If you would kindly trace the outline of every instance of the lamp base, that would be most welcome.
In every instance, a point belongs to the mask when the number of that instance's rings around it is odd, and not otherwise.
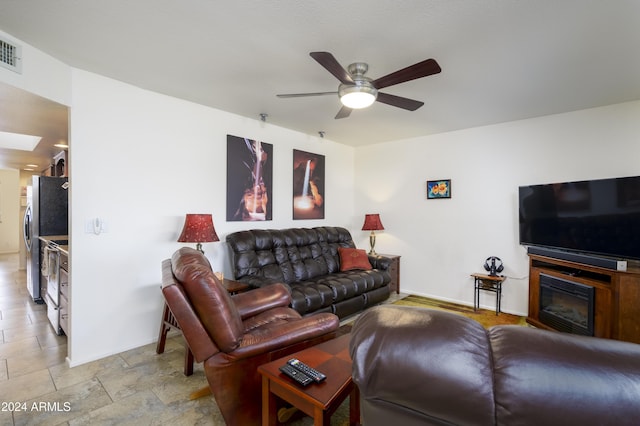
[[[372,230],[369,238],[370,244],[370,251],[367,253],[370,255],[377,255],[374,248],[375,246],[376,241],[376,237],[374,231]]]
[[[196,245],[196,250],[197,250],[203,254],[204,254],[204,250],[202,248],[202,244],[198,242]]]

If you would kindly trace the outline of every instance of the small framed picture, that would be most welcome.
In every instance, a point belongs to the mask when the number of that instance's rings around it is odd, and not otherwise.
[[[451,179],[447,179],[443,180],[427,180],[427,199],[440,199],[451,198]]]

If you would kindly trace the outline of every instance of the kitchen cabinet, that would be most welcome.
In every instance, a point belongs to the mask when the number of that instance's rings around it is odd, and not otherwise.
[[[53,176],[62,177],[67,176],[67,172],[66,153],[65,151],[61,151],[60,153],[55,156],[54,155],[52,169]]]
[[[70,296],[69,279],[69,267],[68,252],[64,246],[59,247],[59,281],[60,279],[59,290],[60,293],[59,298],[59,323],[60,327],[65,334],[69,336],[69,300]]]
[[[66,236],[40,236],[41,246],[44,247],[43,261],[41,271],[46,288],[43,298],[47,306],[47,316],[57,335],[68,334],[69,330],[70,297],[69,278],[68,236]]]

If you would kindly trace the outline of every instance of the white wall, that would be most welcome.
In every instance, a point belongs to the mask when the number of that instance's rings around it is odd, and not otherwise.
[[[510,277],[504,284],[503,311],[526,315],[528,284],[528,259],[525,249],[518,244],[517,189],[519,185],[634,175],[640,175],[640,101],[618,105],[489,126],[359,148],[356,152],[356,210],[362,218],[365,213],[379,212],[386,230],[378,233],[376,248],[378,252],[401,255],[401,291],[473,305],[473,282],[468,274],[483,271],[484,260],[491,255],[499,256],[507,267],[503,273]],[[452,199],[426,200],[425,180],[452,178]],[[495,294],[482,292],[481,304],[492,309],[495,305]]]
[[[0,253],[16,253],[19,249],[19,238],[21,229],[18,225],[22,223],[21,219],[19,216],[20,209],[19,172],[16,170],[0,169]]]
[[[527,311],[527,256],[517,242],[516,186],[526,184],[640,174],[640,119],[640,102],[636,102],[353,149],[343,145],[150,92],[69,67],[23,44],[25,61],[23,76],[0,68],[0,80],[71,107],[70,191],[72,312],[69,360],[73,366],[156,340],[162,303],[160,288],[160,262],[181,246],[176,240],[187,212],[211,212],[221,240],[230,232],[251,227],[282,228],[293,226],[335,225],[349,227],[359,247],[368,247],[368,232],[360,230],[365,213],[380,213],[386,230],[378,233],[377,252],[401,254],[401,290],[471,304],[473,295],[470,273],[481,270],[486,256],[499,255],[507,266],[503,310],[521,314]],[[226,134],[262,140],[274,144],[274,220],[266,223],[225,222]],[[291,220],[292,152],[293,148],[326,155],[326,219],[313,221]],[[425,180],[451,178],[453,199],[426,201]],[[215,268],[230,274],[225,243],[204,244],[206,252]],[[84,233],[84,222],[98,216],[107,221],[110,232],[97,236]],[[494,295],[483,295],[482,304],[493,308]]]
[[[229,232],[252,228],[277,228],[330,225],[350,227],[354,220],[353,188],[354,148],[271,125],[147,91],[80,70],[74,70],[71,121],[70,177],[71,181],[71,318],[70,361],[74,365],[155,341],[161,316],[160,263],[182,245],[176,242],[182,227],[185,213],[213,213],[215,229],[223,242]],[[226,134],[257,139],[274,145],[274,189],[270,197],[273,204],[273,220],[265,222],[226,222]],[[325,220],[293,221],[291,200],[293,148],[325,155],[326,169]],[[215,269],[231,275],[225,242],[204,244],[204,249]],[[98,236],[85,233],[85,222],[95,217],[101,217],[108,224],[108,232]]]
[[[25,90],[65,105],[69,105],[71,90],[71,77],[70,68],[65,64],[45,53],[44,53],[0,30],[0,35],[4,38],[22,47],[22,73],[20,74],[0,66],[0,81]]]

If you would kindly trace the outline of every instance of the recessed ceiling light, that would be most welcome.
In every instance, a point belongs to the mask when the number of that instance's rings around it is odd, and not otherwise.
[[[39,166],[36,164],[28,164],[24,167],[32,168],[36,168]]]
[[[56,143],[58,144],[54,144],[54,146],[60,148],[65,148],[63,149],[69,148],[69,145],[64,143]]]
[[[0,132],[0,148],[13,149],[28,151],[32,151],[38,144],[43,137],[37,136],[29,135],[5,132]]]

